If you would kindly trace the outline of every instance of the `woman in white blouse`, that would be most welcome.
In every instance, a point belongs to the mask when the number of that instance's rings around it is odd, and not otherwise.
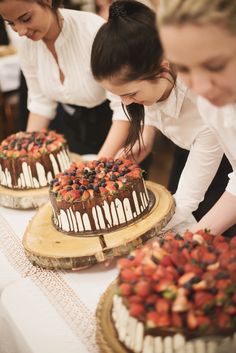
[[[106,92],[93,78],[90,67],[90,55],[92,43],[96,32],[104,22],[101,17],[91,13],[60,8],[61,0],[35,0],[31,1],[23,0],[2,0],[0,4],[0,14],[3,18],[21,38],[18,49],[20,64],[27,82],[28,90],[28,106],[29,114],[27,130],[31,131],[46,128],[55,116],[58,103],[64,104],[65,110],[72,116],[63,124],[72,125],[66,137],[70,145],[72,137],[80,143],[86,128],[84,121],[97,122],[86,137],[90,136],[89,146],[97,146],[96,142],[103,134],[104,140],[111,123],[112,112],[106,99]],[[71,147],[74,152],[87,153],[82,151],[75,151],[76,145]]]
[[[170,65],[162,56],[162,49],[155,24],[155,13],[147,7],[139,2],[123,0],[114,2],[111,6],[108,22],[101,27],[96,36],[92,48],[91,61],[92,71],[95,77],[107,90],[120,97],[123,104],[131,121],[131,127],[127,142],[128,148],[134,144],[140,134],[143,122],[149,128],[148,133],[144,137],[147,144],[158,129],[179,146],[190,151],[186,164],[181,176],[175,198],[177,206],[176,212],[168,227],[172,227],[189,219],[192,213],[199,205],[216,172],[222,157],[222,151],[218,144],[216,136],[210,131],[202,121],[196,106],[196,98],[179,79],[175,80],[175,75]],[[115,129],[112,138],[108,138],[104,146],[109,145],[120,147],[116,143],[116,138],[119,134],[119,129]],[[122,106],[119,112],[117,109],[113,118],[121,121],[122,113]],[[123,112],[123,119],[127,118]]]
[[[193,230],[200,228],[210,228],[215,233],[220,233],[236,222],[236,2],[232,0],[227,1],[221,0],[205,0],[201,1],[189,0],[163,0],[158,10],[159,16],[158,21],[162,40],[167,57],[174,63],[181,77],[191,89],[204,98],[200,98],[198,102],[199,110],[204,121],[216,135],[224,151],[232,166],[233,171],[229,176],[229,181],[225,192],[209,213],[205,215]]]

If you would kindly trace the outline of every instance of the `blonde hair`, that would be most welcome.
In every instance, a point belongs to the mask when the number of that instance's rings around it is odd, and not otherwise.
[[[236,33],[236,0],[161,0],[158,9],[158,24],[160,25],[164,24],[165,25],[180,25],[188,23],[199,24],[205,24],[209,23],[213,24],[222,25],[226,28],[232,33]]]

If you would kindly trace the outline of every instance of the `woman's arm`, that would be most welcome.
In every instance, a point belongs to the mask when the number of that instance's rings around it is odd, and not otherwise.
[[[121,149],[125,142],[129,132],[129,128],[130,124],[128,121],[118,120],[114,120],[107,136],[105,141],[98,154],[98,158],[105,157],[110,158],[114,158],[118,151],[119,150]]]
[[[179,181],[177,190],[174,196],[176,201],[176,212],[166,228],[172,228],[189,218],[195,209],[196,210],[199,204],[203,199],[206,192],[216,173],[221,161],[223,153],[215,135],[208,129],[204,128],[197,136],[191,148],[184,168]]]
[[[193,233],[200,229],[209,229],[212,234],[221,234],[229,228],[236,223],[236,196],[226,191],[225,191],[218,201],[204,217],[195,225],[190,229]]]
[[[128,135],[129,131],[130,123],[127,121],[119,120],[115,120],[112,124],[111,128],[103,145],[98,154],[98,158],[104,157],[113,158],[118,158],[125,155],[128,158],[135,161],[137,163],[141,163],[147,156],[152,150],[153,145],[155,140],[156,130],[153,126],[144,126],[142,137],[141,148],[139,152],[139,145],[137,140],[136,144],[133,146],[131,154],[131,150],[127,155],[123,147]]]
[[[42,129],[47,129],[50,123],[50,119],[47,118],[41,115],[30,112],[29,115],[28,119],[27,126],[26,130],[29,131],[38,131]]]
[[[140,147],[140,151],[139,149],[139,145],[138,140],[135,144],[132,149],[132,154],[130,150],[127,156],[129,159],[133,160],[137,163],[141,163],[152,151],[157,131],[155,127],[151,126],[145,125],[143,130],[141,143]],[[117,158],[125,153],[124,149],[122,147],[117,153],[115,157],[117,157]]]

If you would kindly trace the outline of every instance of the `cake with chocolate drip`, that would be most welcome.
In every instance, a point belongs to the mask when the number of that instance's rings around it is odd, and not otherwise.
[[[118,265],[120,271],[112,306],[112,320],[119,340],[129,352],[141,353],[179,353],[186,352],[203,353],[236,352],[236,237],[227,239],[220,235],[214,236],[205,231],[200,231],[196,234],[187,231],[182,238],[179,234],[169,233],[165,237],[130,253],[128,257],[119,260]]]
[[[49,131],[44,130],[36,132],[18,132],[9,136],[0,143],[0,185],[7,188],[19,190],[36,189],[46,187],[55,176],[57,174],[69,167],[70,163],[66,141],[62,135],[58,134],[54,131]]]
[[[110,232],[135,221],[147,213],[149,209],[149,196],[142,175],[142,171],[138,165],[126,159],[122,158],[114,160],[103,158],[98,160],[73,163],[64,173],[60,173],[51,181],[50,190],[50,198],[53,210],[52,224],[59,230],[74,235],[90,235],[106,232]]]

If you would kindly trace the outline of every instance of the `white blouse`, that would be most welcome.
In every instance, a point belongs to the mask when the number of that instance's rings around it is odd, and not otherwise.
[[[174,196],[176,203],[176,213],[168,225],[169,228],[187,220],[203,199],[206,192],[210,184],[216,173],[222,158],[223,153],[216,136],[203,122],[196,105],[197,101],[196,96],[178,79],[169,97],[164,101],[145,107],[145,124],[154,126],[177,145],[190,151],[187,161],[183,170],[179,181],[178,188]],[[116,110],[114,114],[114,120],[127,119],[120,107],[120,111]],[[113,101],[112,105],[114,109],[115,102]]]
[[[57,102],[78,105],[90,108],[100,104],[106,99],[106,95],[105,91],[95,80],[92,75],[90,64],[91,47],[95,36],[98,30],[105,21],[99,16],[88,12],[65,9],[60,9],[60,13],[64,17],[62,30],[55,43],[55,47],[58,58],[59,65],[64,75],[65,79],[63,83],[60,82],[59,69],[55,59],[42,40],[38,41],[32,41],[26,37],[21,39],[19,51],[20,64],[27,81],[28,89],[28,107],[29,111],[42,115],[51,119],[55,118]]]
[[[229,174],[229,181],[226,190],[236,196],[236,104],[227,105],[223,107],[219,108],[213,105],[203,98],[199,97],[198,102],[198,107],[203,119],[210,129],[215,133],[222,148],[224,152],[232,166],[233,172]]]

